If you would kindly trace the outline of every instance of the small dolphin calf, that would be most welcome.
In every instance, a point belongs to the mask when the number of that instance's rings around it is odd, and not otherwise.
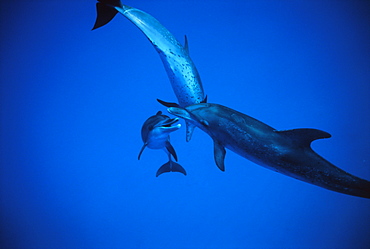
[[[214,156],[217,166],[224,172],[224,160],[227,148],[244,157],[260,165],[281,173],[295,178],[327,189],[346,194],[366,198],[370,198],[370,182],[352,175],[335,166],[314,152],[310,146],[311,142],[317,139],[328,138],[332,136],[328,133],[320,130],[312,129],[298,129],[278,131],[267,125],[249,116],[224,106],[216,104],[205,103],[192,105],[185,108],[172,107],[168,108],[168,112],[174,115],[182,118],[192,123],[210,135],[214,142]]]
[[[113,19],[115,15],[119,12],[127,18],[143,32],[153,45],[156,50],[159,54],[171,83],[174,92],[178,100],[180,107],[185,107],[194,104],[207,102],[204,93],[202,83],[198,72],[192,60],[189,55],[187,38],[185,36],[185,44],[183,47],[176,39],[161,23],[152,16],[138,9],[122,4],[120,0],[98,0],[97,6],[97,18],[93,30],[105,25]],[[186,140],[190,141],[193,131],[195,127],[190,124],[186,123],[187,127],[186,136]],[[161,103],[169,107],[177,104],[157,100]]]
[[[172,161],[171,154],[177,162],[177,156],[175,151],[169,140],[169,134],[174,131],[178,130],[181,126],[181,123],[174,126],[171,126],[178,121],[178,118],[172,119],[165,115],[162,115],[162,111],[158,111],[156,115],[152,116],[146,120],[142,127],[141,132],[142,139],[144,143],[138,156],[139,161],[141,156],[141,155],[145,148],[146,147],[153,149],[162,149],[168,154],[169,160],[166,164],[162,165],[158,170],[156,174],[157,178],[161,174],[167,172],[178,172],[182,173],[186,176],[186,171],[182,166],[177,163]]]

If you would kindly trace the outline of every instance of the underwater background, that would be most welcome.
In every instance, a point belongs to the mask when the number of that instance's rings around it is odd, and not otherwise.
[[[155,178],[156,170],[168,160],[164,151],[146,149],[138,162],[137,157],[142,145],[140,130],[145,120],[159,110],[167,112],[155,99],[177,102],[158,54],[148,40],[133,24],[120,14],[104,27],[91,31],[96,18],[95,1],[55,1],[37,0],[33,1],[0,1],[1,44],[0,71],[1,87],[0,248],[370,248],[370,200],[341,194],[302,182],[259,166],[228,150],[225,161],[226,171],[222,173],[214,164],[212,139],[197,128],[190,143],[185,142],[185,127],[171,134],[171,142],[176,150],[181,164],[189,174],[168,173]],[[126,0],[125,4],[135,7],[153,15],[183,43],[185,33],[188,37],[190,54],[198,69],[209,102],[225,105],[258,119],[279,130],[298,128],[317,128],[331,133],[333,138],[312,142],[314,150],[337,166],[359,177],[370,180],[370,1],[347,0],[325,1],[300,0],[294,1],[263,0],[247,1],[172,1]]]

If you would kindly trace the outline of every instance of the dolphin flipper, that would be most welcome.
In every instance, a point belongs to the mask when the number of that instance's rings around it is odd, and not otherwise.
[[[189,142],[191,140],[194,130],[196,127],[195,125],[187,121],[185,121],[186,127],[186,142]]]
[[[138,160],[140,160],[141,155],[147,145],[147,143],[144,143],[144,144],[141,149],[138,156]]]
[[[170,160],[165,164],[161,166],[158,170],[156,174],[156,177],[164,173],[171,172],[177,172],[181,173],[185,175],[187,175],[187,174],[184,168],[179,164]]]
[[[216,164],[221,171],[225,171],[224,160],[226,153],[226,151],[223,145],[218,141],[214,139],[214,157]]]

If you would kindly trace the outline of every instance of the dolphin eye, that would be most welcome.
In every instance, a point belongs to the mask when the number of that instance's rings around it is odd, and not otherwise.
[[[209,123],[205,120],[201,120],[201,122],[204,126],[208,127],[209,125]]]

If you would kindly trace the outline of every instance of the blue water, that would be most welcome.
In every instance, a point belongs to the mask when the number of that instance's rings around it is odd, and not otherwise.
[[[1,155],[0,230],[1,248],[370,248],[370,200],[341,194],[317,187],[274,172],[257,165],[228,150],[226,158],[226,172],[221,172],[214,163],[212,140],[197,128],[190,143],[185,142],[184,128],[172,134],[171,141],[179,157],[179,162],[188,172],[187,176],[172,172],[155,178],[156,171],[168,159],[163,151],[146,149],[138,162],[137,157],[142,145],[140,130],[144,121],[159,110],[166,111],[156,100],[176,101],[158,54],[140,31],[120,14],[104,27],[90,32],[96,16],[95,1],[2,1],[0,6],[1,34]],[[362,178],[370,180],[370,28],[370,1],[269,1],[265,0],[245,1],[142,1],[127,0],[126,4],[139,8],[155,16],[182,42],[184,34],[188,36],[190,53],[200,73],[209,102],[222,104],[252,116],[277,129],[314,128],[325,130],[334,136],[330,139],[315,141],[312,146],[318,153],[339,167]]]

